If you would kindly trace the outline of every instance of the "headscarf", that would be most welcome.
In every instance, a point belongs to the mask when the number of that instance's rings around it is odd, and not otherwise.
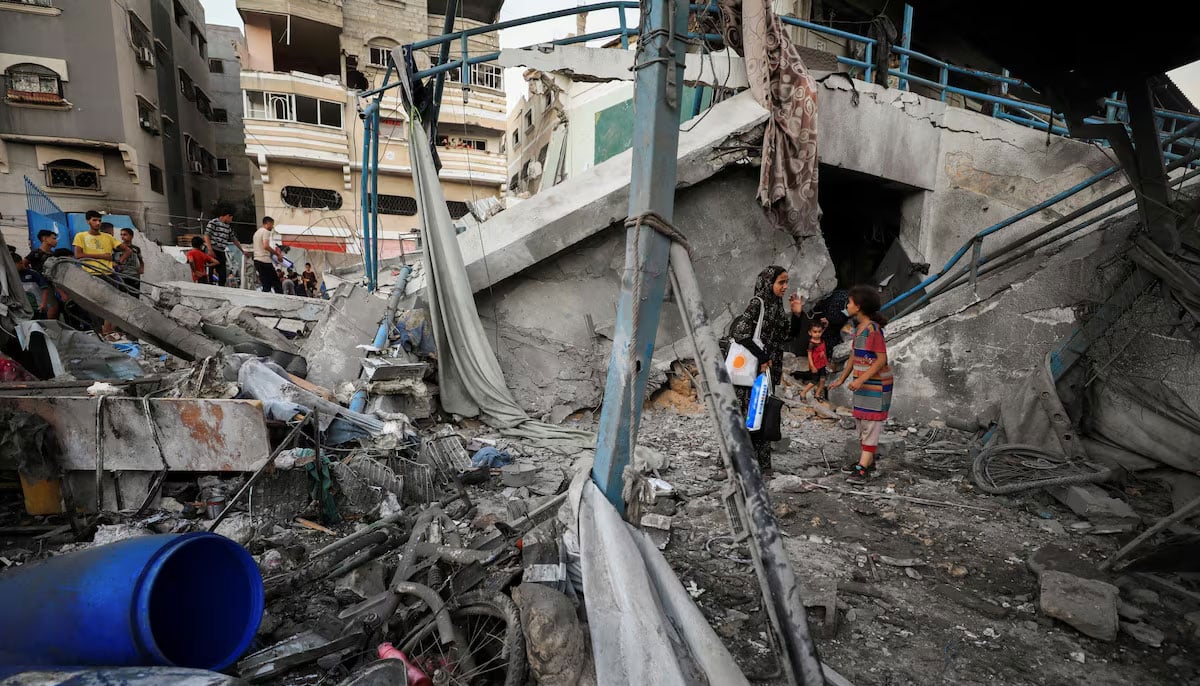
[[[757,277],[754,289],[754,298],[760,299],[764,306],[761,342],[768,351],[774,353],[781,350],[790,332],[790,317],[783,305],[783,300],[774,294],[773,285],[776,279],[787,270],[779,265],[771,265],[762,270]],[[736,340],[752,337],[757,324],[760,311],[759,301],[752,298],[743,313],[733,321],[730,331],[731,337]]]

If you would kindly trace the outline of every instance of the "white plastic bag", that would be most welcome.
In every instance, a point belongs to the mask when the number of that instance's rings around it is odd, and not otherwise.
[[[758,374],[758,368],[761,363],[748,348],[731,339],[725,363],[726,370],[734,386],[752,386]],[[762,350],[761,331],[765,306],[761,299],[756,297],[760,305],[760,312],[753,338],[755,344]]]
[[[758,375],[752,387],[746,421],[746,428],[752,432],[761,430],[767,399],[772,394],[772,388],[769,370]]]

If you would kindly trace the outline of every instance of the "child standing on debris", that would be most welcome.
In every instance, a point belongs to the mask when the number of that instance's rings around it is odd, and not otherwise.
[[[205,251],[206,241],[198,236],[194,236],[191,241],[192,249],[186,252],[186,259],[191,269],[193,283],[211,283],[208,274],[208,267],[217,264],[218,260]]]
[[[823,338],[825,327],[819,321],[812,323],[809,327],[809,340],[807,346],[807,353],[808,371],[796,371],[792,373],[794,378],[805,383],[801,391],[800,400],[804,402],[809,391],[815,389],[814,400],[821,399],[824,389],[827,372],[828,360],[827,348]]]
[[[849,475],[846,480],[853,483],[865,482],[873,471],[878,443],[890,409],[893,380],[888,361],[883,327],[888,321],[880,312],[881,302],[878,290],[869,286],[859,285],[850,289],[847,310],[855,324],[852,359],[839,379],[830,384],[830,388],[836,388],[854,374],[847,387],[853,392],[853,415],[856,421],[861,451],[858,461],[843,468]]]

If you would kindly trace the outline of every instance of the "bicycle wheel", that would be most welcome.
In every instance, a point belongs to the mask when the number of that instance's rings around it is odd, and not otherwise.
[[[401,643],[401,649],[413,664],[423,670],[434,683],[452,686],[524,686],[527,667],[524,637],[517,607],[509,597],[502,594],[465,594],[457,605],[449,610],[453,622],[465,644],[461,646],[453,643],[443,644],[435,622],[430,618],[412,634]]]

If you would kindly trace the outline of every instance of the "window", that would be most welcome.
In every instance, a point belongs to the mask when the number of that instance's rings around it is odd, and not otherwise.
[[[184,97],[190,101],[195,100],[195,95],[194,84],[192,80],[185,70],[179,67],[178,72],[180,83],[180,90]]]
[[[222,108],[213,108],[211,120],[216,123],[228,123],[228,113],[226,109]]]
[[[193,188],[191,192],[193,209],[199,212],[203,212],[203,201],[201,193],[198,189]]]
[[[228,158],[216,158],[216,171],[220,174],[232,174],[232,172]]]
[[[291,94],[256,91],[245,91],[245,117],[298,122],[338,128],[342,128],[342,103]]]
[[[224,64],[222,59],[209,59],[208,64],[210,73],[223,74],[224,72]]]
[[[212,119],[212,113],[211,102],[207,95],[199,88],[195,88],[194,91],[197,110],[207,119],[211,121]]]
[[[290,207],[316,209],[339,210],[342,205],[342,197],[337,191],[329,189],[314,188],[299,186],[284,186],[281,191],[281,196],[284,203]]]
[[[470,64],[469,81],[469,87],[481,87],[499,90],[503,90],[503,68],[489,63]],[[446,73],[446,80],[450,82],[461,83],[461,69],[452,69]],[[431,60],[431,64],[437,62],[436,57]]]
[[[438,136],[437,143],[438,146],[454,149],[472,149],[482,151],[487,151],[487,144],[485,139],[464,138],[449,136]]]
[[[376,45],[372,45],[368,47],[369,54],[368,61],[369,66],[383,67],[387,67],[388,63],[388,58],[391,51],[391,47]]]
[[[520,138],[519,131],[513,131],[512,136],[512,147],[515,152],[518,148]]]
[[[34,104],[60,105],[65,103],[61,91],[61,84],[58,74],[52,70],[37,64],[23,63],[11,67],[5,72],[7,84],[5,99],[10,102],[20,102]]]
[[[524,115],[524,125],[527,131],[533,129],[533,120],[531,111],[526,111]]]
[[[60,159],[46,165],[47,186],[54,188],[93,190],[100,191],[100,186],[98,169],[77,160],[69,159]]]
[[[180,30],[185,30],[188,22],[188,17],[187,13],[179,1],[175,0],[173,4],[174,12],[174,17],[175,23]]]
[[[21,4],[45,7],[52,7],[52,0],[0,0],[0,2],[7,2],[17,4]]]
[[[153,135],[159,135],[159,127],[156,114],[157,110],[154,104],[150,102],[141,96],[137,96],[137,102],[139,121],[140,127]]]
[[[162,128],[162,134],[165,139],[169,139],[174,138],[176,133],[174,120],[165,114],[161,116]]]
[[[128,11],[128,17],[131,41],[136,50],[153,50],[150,30],[133,11]]]
[[[446,201],[447,208],[452,218],[457,219],[461,218],[469,213],[469,208],[466,202],[459,201]]]
[[[385,118],[381,118],[379,124],[379,138],[385,140],[394,140],[401,141],[406,140],[407,122],[399,119]]]
[[[163,173],[162,169],[152,164],[149,167],[149,179],[151,190],[162,195],[164,193],[163,180]]]
[[[412,216],[417,214],[418,208],[416,199],[409,196],[385,195],[378,195],[378,210],[380,214]]]

